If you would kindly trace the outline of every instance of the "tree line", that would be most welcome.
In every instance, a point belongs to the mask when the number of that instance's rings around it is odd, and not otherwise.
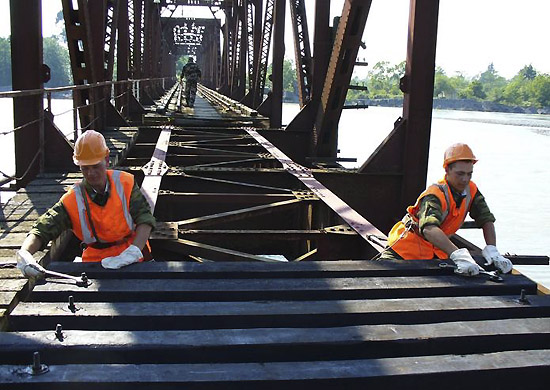
[[[507,79],[499,75],[492,62],[485,71],[471,78],[465,77],[461,72],[451,77],[440,67],[436,67],[434,83],[434,98],[460,99],[473,99],[483,101],[488,101],[513,106],[550,107],[550,75],[538,72],[532,65],[525,65],[512,79]],[[404,95],[399,89],[399,80],[405,72],[405,62],[395,65],[385,62],[378,62],[368,73],[367,77],[363,79],[355,77],[350,84],[366,86],[369,91],[355,90],[348,90],[347,100],[400,98]]]
[[[45,84],[45,87],[57,87],[71,85],[72,80],[68,50],[65,43],[61,41],[56,37],[47,37],[43,39],[43,62],[49,66],[51,70],[51,78],[49,82]],[[10,38],[4,38],[0,37],[0,86],[11,90],[11,49]]]
[[[538,72],[532,65],[525,65],[512,79],[507,79],[499,75],[492,62],[486,70],[473,78],[469,78],[460,73],[450,76],[440,67],[436,67],[433,98],[461,99],[472,99],[519,106],[550,107],[550,75]],[[350,84],[365,86],[368,90],[349,90],[347,94],[347,101],[354,101],[368,99],[377,99],[400,98],[404,95],[399,89],[399,80],[405,72],[405,62],[393,65],[386,61],[382,61],[375,64],[365,78],[354,77]],[[72,81],[68,51],[63,37],[48,37],[43,39],[43,49],[44,63],[51,68],[51,78],[45,87],[54,87],[70,85]],[[11,61],[10,38],[0,38],[0,87],[11,88]],[[297,90],[297,83],[295,67],[292,61],[285,59],[283,63],[283,88],[285,92],[295,94]],[[179,64],[180,69],[184,61],[182,57]],[[269,79],[266,84],[270,87]]]

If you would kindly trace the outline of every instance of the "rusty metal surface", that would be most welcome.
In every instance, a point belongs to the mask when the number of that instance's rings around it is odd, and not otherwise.
[[[43,87],[42,50],[42,39],[41,6],[40,2],[24,2],[12,0],[10,4],[11,14],[11,53],[12,85],[14,89],[21,90],[38,89]],[[43,115],[43,100],[41,96],[14,97],[13,102],[13,121],[14,127],[24,126],[14,134],[15,148],[15,175],[18,185],[23,186],[30,182],[43,168],[44,162],[44,156],[41,152],[44,142],[43,126],[41,119]]]
[[[72,21],[67,35],[74,46],[78,28],[92,21],[96,59],[105,59],[106,23],[127,30],[131,54],[120,76],[130,78],[161,75],[174,70],[161,39],[160,9],[186,5],[217,7],[228,15],[226,24],[207,36],[199,55],[208,60],[207,82],[229,95],[245,86],[243,70],[251,45],[243,39],[254,31],[255,89],[264,80],[273,28],[274,47],[273,92],[257,111],[201,87],[195,110],[177,107],[178,86],[165,93],[159,83],[142,83],[127,98],[135,108],[132,125],[105,129],[113,164],[134,174],[151,199],[158,223],[151,240],[155,262],[137,264],[118,270],[104,270],[100,264],[71,263],[79,250],[68,234],[36,257],[50,270],[79,277],[84,271],[93,284],[83,288],[70,280],[26,281],[13,267],[15,254],[32,222],[82,176],[64,173],[42,174],[2,208],[0,247],[0,388],[126,389],[155,388],[235,389],[252,388],[432,388],[536,388],[550,380],[549,295],[537,295],[537,284],[520,275],[505,275],[499,284],[482,275],[470,278],[460,276],[432,261],[368,261],[378,251],[364,238],[387,230],[419,183],[424,164],[408,169],[415,149],[429,142],[429,92],[435,52],[437,2],[411,0],[411,39],[408,54],[404,119],[397,121],[394,131],[358,174],[333,164],[312,164],[312,157],[335,157],[337,122],[370,4],[367,0],[346,0],[335,43],[330,39],[329,2],[317,0],[312,95],[299,119],[283,131],[280,126],[282,52],[284,48],[284,1],[233,1],[163,0],[159,3],[136,0],[93,2],[94,16]],[[109,10],[116,4],[129,9],[117,18]],[[217,32],[225,33],[223,67]],[[256,11],[253,26],[248,19],[252,2]],[[417,127],[426,127],[418,138],[410,137]],[[273,128],[257,112],[268,112]],[[253,108],[263,99],[257,88]],[[79,52],[81,59],[92,54],[91,50]],[[260,46],[259,27],[266,25]],[[321,104],[315,133],[311,131]],[[265,21],[258,16],[265,4]],[[65,13],[65,18],[76,17],[75,11]],[[332,45],[332,62],[327,70]],[[64,3],[64,10],[76,3]]]
[[[296,60],[297,75],[298,91],[300,107],[303,107],[311,98],[311,91],[313,80],[313,67],[306,12],[304,0],[289,0],[294,38],[295,62]]]
[[[315,142],[314,155],[322,157],[336,157],[338,125],[355,61],[361,41],[364,28],[370,10],[371,0],[346,0],[342,12],[335,38],[330,61],[321,96],[321,102],[315,119]]]

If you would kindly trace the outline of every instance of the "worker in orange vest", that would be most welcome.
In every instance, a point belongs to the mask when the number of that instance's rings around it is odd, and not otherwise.
[[[389,234],[388,247],[380,258],[407,259],[417,259],[450,258],[456,266],[455,272],[467,275],[477,275],[481,269],[466,248],[457,248],[449,239],[462,225],[468,212],[482,230],[486,244],[482,254],[488,264],[493,264],[500,272],[507,273],[512,269],[512,262],[501,255],[496,247],[496,234],[494,224],[495,219],[477,186],[471,180],[474,164],[478,161],[467,144],[458,143],[451,146],[445,151],[443,166],[445,170],[444,179],[428,187],[419,197],[414,205],[407,208],[407,213],[403,219],[394,225]]]
[[[116,269],[136,262],[150,259],[149,235],[155,223],[150,207],[134,180],[133,175],[120,171],[107,169],[109,158],[109,150],[102,134],[92,130],[87,130],[76,140],[73,158],[74,163],[80,167],[84,179],[70,188],[55,205],[38,219],[16,255],[18,267],[26,277],[44,277],[44,269],[32,258],[35,252],[44,248],[48,242],[59,236],[63,231],[70,229],[83,244],[82,262],[100,262],[104,268]]]

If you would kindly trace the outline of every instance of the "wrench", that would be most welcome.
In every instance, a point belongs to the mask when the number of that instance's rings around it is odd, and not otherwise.
[[[501,283],[499,282],[503,282],[503,278],[499,276],[496,272],[497,271],[487,271],[480,267],[479,273],[482,274],[487,275],[491,281]],[[457,266],[444,262],[440,262],[439,265],[440,268],[450,268],[457,269]]]
[[[78,277],[66,274],[48,270],[45,270],[45,275],[47,276],[51,276],[75,281],[77,286],[80,287],[87,287],[91,285],[92,283],[87,277],[85,273],[82,273],[81,277]]]

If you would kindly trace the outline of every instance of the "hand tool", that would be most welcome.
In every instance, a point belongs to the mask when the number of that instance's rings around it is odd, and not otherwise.
[[[487,275],[491,281],[496,282],[503,282],[503,278],[499,276],[496,272],[497,271],[487,271],[480,267],[479,273],[485,275]],[[457,269],[457,266],[455,265],[444,262],[440,262],[439,265],[440,268],[450,268]]]
[[[75,281],[77,286],[82,287],[87,287],[89,286],[93,283],[87,278],[86,273],[82,273],[80,277],[70,275],[57,272],[48,270],[46,270],[45,273],[46,276],[51,276]]]

